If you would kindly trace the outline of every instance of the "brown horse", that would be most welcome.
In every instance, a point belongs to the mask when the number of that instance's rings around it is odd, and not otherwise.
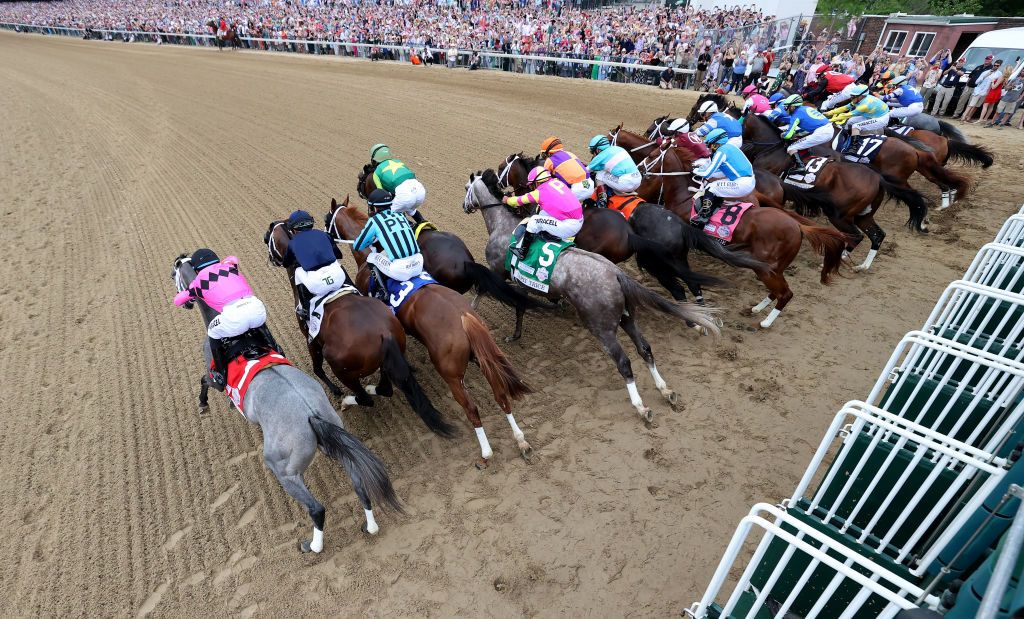
[[[747,253],[730,251],[691,226],[674,214],[657,205],[642,202],[633,209],[628,219],[617,211],[605,208],[584,208],[584,225],[573,241],[579,248],[602,255],[617,265],[635,255],[640,268],[649,272],[677,300],[686,300],[686,295],[677,278],[685,282],[699,304],[703,304],[702,287],[723,283],[716,278],[691,271],[688,260],[689,249],[697,249],[733,266],[744,268],[765,267]],[[508,156],[498,168],[499,185],[502,189],[509,188],[518,196],[528,192],[527,177],[529,170],[543,163],[542,157],[529,158],[520,153]]]
[[[342,392],[326,375],[323,366],[325,359],[337,377],[354,395],[345,397],[342,405],[373,406],[372,394],[390,397],[393,393],[392,382],[398,386],[415,412],[432,431],[445,437],[452,436],[454,428],[443,419],[419,384],[405,357],[406,335],[399,321],[387,307],[378,300],[353,293],[344,295],[324,305],[319,333],[310,341],[305,322],[297,318],[300,330],[306,338],[315,375],[325,383],[333,395],[340,396]],[[290,234],[282,221],[270,223],[264,238],[271,264],[286,268],[289,282],[296,304],[299,300],[294,278],[295,266],[284,263]],[[381,375],[379,385],[364,388],[359,380],[379,371]]]
[[[505,281],[490,269],[476,262],[465,243],[457,236],[452,233],[425,227],[417,234],[417,240],[424,258],[424,268],[439,283],[462,294],[474,288],[478,298],[487,294],[503,304],[516,309],[517,314],[544,306]],[[374,190],[371,164],[367,164],[358,176],[357,194],[364,199]]]
[[[986,169],[992,165],[994,160],[992,153],[986,148],[970,144],[964,141],[949,138],[926,129],[916,129],[908,135],[902,135],[890,129],[886,129],[885,135],[890,138],[886,143],[896,140],[903,142],[912,147],[932,155],[940,165],[945,166],[949,161],[953,161],[964,164],[979,164]],[[960,190],[955,185],[951,185],[943,190],[940,210],[947,208],[951,203],[960,197]]]
[[[434,366],[473,426],[480,444],[481,456],[477,468],[485,468],[493,454],[483,427],[477,406],[464,384],[466,371],[470,361],[475,359],[491,388],[495,400],[505,413],[523,457],[528,460],[532,451],[512,413],[512,402],[532,392],[517,374],[512,365],[495,343],[487,327],[462,295],[442,285],[429,285],[420,288],[401,304],[396,314],[404,329],[424,344]],[[332,198],[330,211],[327,215],[327,232],[333,237],[354,241],[369,219],[366,214],[350,206],[347,196],[341,204]],[[356,285],[365,295],[371,272],[366,263],[367,251],[356,251],[350,246],[354,258],[359,267],[355,280]]]
[[[756,206],[745,213],[733,233],[732,242],[736,247],[745,249],[768,267],[753,269],[759,280],[768,288],[769,295],[752,309],[753,314],[760,313],[774,301],[776,305],[760,325],[768,329],[793,297],[784,273],[799,252],[802,240],[806,239],[815,251],[825,259],[819,278],[822,284],[828,284],[839,269],[847,240],[845,234],[814,225],[811,221],[781,209],[758,207],[753,194],[750,200]],[[648,200],[663,199],[665,208],[688,220],[693,206],[692,192],[686,176],[646,176],[637,193]],[[680,160],[681,150],[669,147],[667,142],[657,153],[653,153],[644,163],[651,169],[662,164],[654,162],[659,158],[663,159],[665,169],[678,170],[691,170],[691,163]]]
[[[243,46],[234,26],[235,25],[229,25],[225,35],[217,35],[220,26],[216,20],[209,20],[206,25],[212,29],[219,51],[223,50],[225,43],[230,43],[232,51],[236,48],[242,48]]]

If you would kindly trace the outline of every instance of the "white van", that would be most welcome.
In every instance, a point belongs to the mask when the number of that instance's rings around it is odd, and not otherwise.
[[[1016,67],[1024,58],[1024,27],[1020,28],[1009,28],[982,33],[973,41],[960,57],[965,60],[965,68],[969,71],[981,64],[988,55],[993,55],[995,60],[1003,60],[1003,67]]]

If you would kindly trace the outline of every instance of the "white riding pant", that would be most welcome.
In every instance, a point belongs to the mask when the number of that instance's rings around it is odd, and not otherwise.
[[[741,177],[734,181],[726,179],[716,180],[710,183],[707,188],[710,193],[723,198],[742,198],[753,192],[755,188],[756,182],[753,176]]]
[[[408,179],[398,185],[395,189],[393,202],[391,208],[392,211],[414,215],[419,207],[424,203],[426,193],[425,188],[418,179]]]
[[[389,260],[384,253],[372,251],[367,258],[367,262],[374,265],[378,268],[389,278],[396,281],[406,281],[422,273],[424,263],[422,254],[418,253],[411,256],[393,261]]]
[[[882,116],[875,118],[867,118],[857,115],[851,117],[847,123],[847,127],[856,132],[863,134],[871,132],[877,133],[881,133],[888,125],[891,113],[887,113]]]
[[[905,107],[895,107],[890,110],[890,118],[897,118],[901,119],[911,117],[923,113],[924,109],[924,102],[917,102]]]
[[[801,150],[807,149],[829,142],[834,136],[834,130],[833,125],[829,123],[818,128],[808,135],[796,141],[787,148],[787,153],[794,154]]]
[[[736,136],[728,138],[727,143],[733,145],[738,148],[742,148],[742,136]]]
[[[341,264],[336,261],[309,273],[300,267],[295,269],[295,284],[305,286],[308,291],[316,296],[327,295],[339,289],[345,284],[346,278],[344,270]]]
[[[631,193],[635,192],[642,182],[643,178],[639,171],[626,174],[619,176],[615,176],[604,170],[600,170],[595,173],[595,180],[600,184],[606,185],[619,194]]]
[[[572,184],[570,187],[571,191],[576,198],[581,202],[592,197],[595,189],[595,184],[591,179],[587,178],[577,183]]]
[[[583,219],[569,219],[559,220],[543,212],[530,217],[526,225],[526,230],[531,233],[536,234],[542,232],[546,232],[563,240],[567,238],[575,236],[580,230],[583,224]]]
[[[838,92],[830,95],[824,100],[820,107],[820,111],[827,111],[852,98],[852,93],[850,92],[856,85],[856,83],[851,83]]]
[[[210,338],[220,339],[240,336],[248,330],[258,328],[265,324],[267,315],[265,306],[256,296],[248,296],[231,302],[225,305],[221,313],[210,322],[207,333]]]

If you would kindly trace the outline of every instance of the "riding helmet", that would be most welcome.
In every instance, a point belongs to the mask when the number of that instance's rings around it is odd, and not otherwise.
[[[851,89],[850,92],[851,97],[855,97],[867,94],[868,90],[868,86],[862,84],[858,84]]]
[[[714,114],[719,112],[717,104],[713,101],[708,100],[703,103],[698,110],[698,113],[703,114],[710,113]]]
[[[590,141],[588,146],[591,153],[595,154],[604,150],[610,146],[611,144],[607,136],[600,134],[594,136]]]
[[[542,155],[547,156],[552,152],[562,150],[563,146],[560,138],[552,136],[545,139],[542,143],[540,149]]]
[[[367,201],[368,207],[375,212],[380,210],[389,209],[392,205],[394,197],[391,193],[383,189],[377,188],[368,196]]]
[[[372,162],[381,162],[393,159],[388,145],[381,143],[379,143],[372,146],[370,150],[370,157]]]
[[[803,105],[803,99],[801,95],[797,94],[793,94],[783,99],[782,104],[786,107],[799,106]]]
[[[202,248],[196,250],[191,257],[190,262],[194,270],[198,272],[199,270],[212,265],[218,263],[220,260],[217,254],[211,250],[206,248]]]
[[[893,86],[897,86],[906,82],[908,76],[902,75],[894,78],[889,84]]]
[[[705,143],[709,145],[722,145],[728,142],[729,137],[727,132],[721,128],[715,128],[704,139]]]
[[[758,88],[754,84],[750,84],[742,90],[742,95],[744,96],[753,94],[757,92]]]
[[[769,97],[768,100],[770,104],[774,104],[784,98],[785,94],[781,92],[776,92]]]
[[[533,168],[528,174],[527,181],[530,186],[535,186],[551,180],[552,176],[548,170],[539,166]]]

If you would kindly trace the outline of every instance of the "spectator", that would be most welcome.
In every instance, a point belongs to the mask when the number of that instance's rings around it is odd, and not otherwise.
[[[934,61],[924,78],[922,86],[921,93],[925,109],[928,109],[931,98],[935,95],[938,84],[939,78],[942,74],[939,61]]]
[[[672,82],[675,76],[675,72],[673,69],[671,63],[661,72],[660,77],[659,88],[667,90],[672,88]]]
[[[1002,64],[1002,60],[996,60],[989,68],[979,73],[971,96],[968,105],[960,119],[963,122],[972,124],[977,121],[970,120],[975,110],[982,106],[989,91],[991,83],[999,73]]]
[[[973,89],[976,88],[979,77],[991,70],[994,56],[990,55],[985,58],[983,63],[974,68],[968,75],[966,85],[961,96],[956,110],[953,115],[963,118],[963,113],[968,104],[974,97],[967,97],[967,88]],[[980,99],[976,102],[980,104]]]
[[[1006,83],[996,110],[996,118],[985,127],[995,126],[998,128],[1009,126],[1014,113],[1018,106],[1021,99],[1022,90],[1024,90],[1024,80],[1019,75]]]
[[[1010,68],[1009,67],[1003,72],[993,71],[993,76],[989,84],[989,90],[985,98],[981,113],[977,122],[981,123],[989,119],[991,114],[994,117],[995,109],[1002,97],[1002,88],[1004,83],[1010,72]]]
[[[964,61],[960,60],[942,72],[938,82],[938,89],[934,104],[931,113],[934,116],[942,115],[946,113],[946,109],[956,93],[957,89],[961,88],[960,80],[964,73],[963,67]]]

